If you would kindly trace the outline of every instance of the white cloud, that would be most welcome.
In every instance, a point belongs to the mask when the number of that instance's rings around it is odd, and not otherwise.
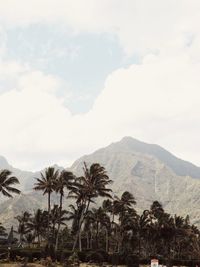
[[[8,90],[0,95],[0,123],[1,127],[0,136],[1,154],[5,155],[17,166],[24,168],[39,168],[55,162],[65,162],[65,167],[70,162],[83,154],[91,152],[95,149],[108,144],[121,138],[125,135],[131,135],[142,140],[161,144],[185,159],[192,160],[200,165],[199,157],[196,151],[200,150],[198,143],[200,132],[199,121],[200,117],[199,108],[200,95],[199,90],[200,79],[199,75],[200,63],[199,51],[200,47],[199,12],[200,2],[195,0],[165,1],[158,0],[148,1],[139,0],[135,1],[104,0],[100,1],[68,1],[36,0],[32,1],[18,0],[0,1],[0,10],[1,24],[5,27],[25,26],[34,23],[56,23],[65,27],[70,26],[76,32],[106,32],[117,35],[127,55],[134,53],[139,53],[141,57],[141,63],[117,70],[109,75],[105,82],[105,87],[95,102],[93,107],[87,114],[72,115],[68,108],[64,105],[64,99],[56,91],[63,86],[63,81],[57,77],[46,74],[30,68],[27,64],[22,65],[16,62],[7,62],[3,59],[0,63],[0,81],[12,81]],[[5,46],[2,51],[6,50]]]
[[[4,126],[0,134],[0,140],[4,140],[1,144],[1,153],[5,155],[19,166],[29,168],[38,168],[54,162],[62,162],[66,165],[77,157],[117,140],[126,135],[131,135],[142,140],[161,144],[181,156],[198,163],[198,156],[195,151],[199,149],[197,139],[200,133],[199,121],[200,115],[198,111],[200,96],[199,90],[200,78],[198,74],[200,67],[200,63],[195,62],[183,53],[171,56],[164,50],[163,54],[147,56],[140,65],[133,65],[128,68],[115,71],[107,78],[104,89],[96,100],[92,109],[87,114],[72,115],[64,105],[62,99],[57,97],[56,92],[62,82],[58,78],[35,71],[30,70],[18,76],[17,88],[3,94],[0,98],[0,123]]]
[[[162,53],[156,56],[147,56],[140,65],[133,65],[126,69],[122,69],[115,72],[107,79],[105,87],[95,104],[93,111],[91,113],[94,119],[101,122],[101,126],[105,125],[107,135],[115,140],[127,135],[131,135],[140,139],[155,143],[161,144],[180,156],[189,160],[199,163],[197,152],[192,156],[189,150],[190,146],[194,146],[196,151],[199,151],[198,141],[197,137],[200,133],[200,128],[198,124],[200,117],[199,108],[200,94],[199,90],[200,78],[198,74],[200,67],[199,61],[194,63],[192,59],[184,53],[170,56]],[[187,155],[191,155],[189,159]]]
[[[2,23],[5,27],[26,26],[33,23],[55,23],[59,24],[61,28],[66,28],[70,26],[74,32],[107,32],[117,35],[124,49],[128,54],[137,53],[144,54],[150,51],[159,51],[160,47],[172,40],[176,39],[183,35],[187,36],[191,34],[194,36],[200,31],[199,26],[199,18],[200,4],[199,0],[167,0],[154,0],[150,1],[142,0],[84,0],[28,0],[9,0],[0,2],[0,15]]]

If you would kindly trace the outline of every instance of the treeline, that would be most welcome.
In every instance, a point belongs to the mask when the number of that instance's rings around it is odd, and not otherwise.
[[[146,209],[139,215],[136,210],[136,201],[134,197],[131,193],[126,191],[120,196],[114,196],[111,187],[112,182],[109,178],[105,170],[101,165],[96,163],[88,166],[84,162],[83,169],[83,176],[77,177],[71,172],[65,170],[59,171],[52,167],[47,168],[36,181],[34,189],[42,192],[47,199],[47,210],[38,209],[33,215],[26,211],[15,217],[18,221],[18,227],[17,232],[19,237],[18,244],[24,247],[32,248],[35,247],[49,249],[53,249],[55,253],[62,250],[86,252],[99,251],[109,254],[122,255],[135,255],[142,260],[153,256],[168,259],[199,259],[200,253],[200,240],[199,231],[196,226],[190,224],[189,217],[184,218],[177,215],[171,215],[163,210],[162,204],[155,200],[147,211]],[[11,185],[18,182],[17,177],[12,177],[10,172],[4,170],[0,174],[1,191],[3,195],[11,197],[12,193],[20,193]],[[59,205],[52,205],[51,200],[52,193],[59,194]],[[70,204],[67,206],[63,205],[64,198],[68,198]],[[2,233],[5,233],[2,227]]]

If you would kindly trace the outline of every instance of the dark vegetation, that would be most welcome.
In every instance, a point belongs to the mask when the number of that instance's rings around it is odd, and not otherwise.
[[[153,257],[158,258],[162,264],[173,265],[179,265],[196,266],[200,258],[200,233],[196,226],[190,224],[189,217],[184,218],[177,215],[171,215],[165,212],[162,206],[158,201],[154,201],[149,209],[138,214],[135,209],[136,201],[134,197],[131,193],[126,191],[120,196],[114,196],[111,187],[111,181],[103,167],[96,163],[88,167],[85,163],[83,167],[83,176],[77,177],[72,173],[65,170],[61,172],[52,167],[47,168],[45,173],[41,173],[41,177],[37,179],[34,189],[42,192],[47,199],[47,210],[38,209],[32,214],[26,211],[16,217],[18,224],[18,229],[10,231],[8,237],[5,229],[1,224],[0,229],[1,240],[0,255],[1,260],[6,257],[12,260],[17,260],[19,257],[26,258],[30,261],[38,260],[50,256],[53,260],[57,260],[61,262],[80,260],[86,262],[95,262],[97,263],[108,262],[114,265],[123,264],[130,266],[141,264],[149,264],[149,260]],[[8,197],[12,197],[12,193],[21,193],[12,186],[18,182],[18,178],[11,176],[10,171],[4,170],[0,172],[0,190],[2,194]],[[59,205],[52,205],[51,200],[51,196],[53,191],[59,195]],[[70,205],[63,207],[63,199],[67,197]],[[17,240],[13,237],[17,235]]]

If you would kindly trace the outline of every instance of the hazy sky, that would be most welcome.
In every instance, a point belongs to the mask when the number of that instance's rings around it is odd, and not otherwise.
[[[68,167],[75,159],[96,149],[118,140],[125,136],[131,136],[143,141],[159,144],[184,159],[200,165],[200,0],[66,0],[0,0],[0,154],[6,157],[16,167],[32,170],[39,169],[54,163]]]

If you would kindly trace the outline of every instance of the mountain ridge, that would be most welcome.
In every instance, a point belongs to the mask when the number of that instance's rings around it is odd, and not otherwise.
[[[160,146],[161,145],[147,143],[143,142],[129,136],[127,136],[123,138],[118,142],[117,143],[127,143],[127,145],[134,147],[134,151],[138,149],[138,152],[145,152],[148,154],[154,155],[155,156],[160,160],[170,167],[177,175],[184,176],[188,175],[194,178],[200,178],[200,167],[197,166],[189,161],[180,159],[180,158],[174,155],[170,152]]]
[[[120,195],[125,191],[130,191],[136,198],[138,211],[140,212],[144,209],[148,209],[153,201],[157,200],[161,202],[166,210],[172,214],[179,214],[183,216],[190,214],[193,223],[200,224],[200,215],[198,212],[200,204],[200,179],[197,175],[200,168],[187,161],[183,161],[172,154],[163,148],[157,145],[145,143],[130,137],[126,137],[118,142],[113,143],[106,147],[100,149],[91,154],[83,156],[74,162],[71,167],[67,169],[73,172],[77,175],[82,175],[84,161],[89,165],[96,162],[104,166],[109,176],[114,182],[112,187],[114,194]],[[29,175],[24,181],[24,189],[22,192],[26,194],[21,197],[20,200],[16,197],[3,203],[0,213],[0,222],[5,223],[11,218],[14,213],[24,209],[27,205],[28,209],[46,207],[46,198],[40,193],[32,191],[27,192],[27,182],[29,185],[29,190],[35,181],[34,177],[38,177],[40,172],[28,173]],[[196,177],[191,177],[189,174],[196,172]],[[56,203],[58,197],[54,196],[54,202]],[[179,174],[183,165],[182,175]]]
[[[115,149],[117,145],[118,148],[122,147],[124,151],[124,146],[129,152],[131,147],[136,152],[152,155],[156,157],[160,160],[162,161],[174,171],[177,175],[184,176],[190,176],[194,178],[200,178],[200,167],[197,166],[189,161],[185,160],[183,160],[174,155],[170,152],[160,146],[160,145],[143,142],[129,136],[124,136],[120,141],[114,142],[107,146],[103,148],[101,148],[93,152],[92,154],[94,154],[101,151],[105,149],[108,149],[114,147]],[[89,155],[85,155],[82,157],[86,157]],[[76,161],[71,166],[73,169],[73,166]]]

